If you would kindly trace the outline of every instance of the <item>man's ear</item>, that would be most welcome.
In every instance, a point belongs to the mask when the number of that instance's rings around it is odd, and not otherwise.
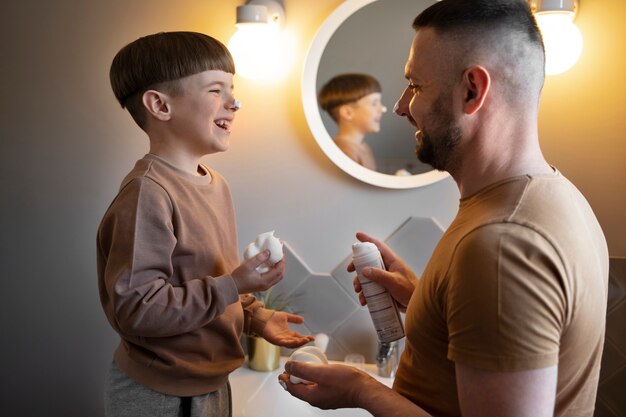
[[[171,115],[171,109],[169,101],[168,102],[169,97],[165,94],[161,92],[154,90],[148,90],[143,93],[142,98],[142,102],[144,106],[151,115],[159,120],[165,121],[170,119]]]
[[[483,66],[473,66],[464,71],[463,77],[463,91],[464,95],[463,100],[463,109],[464,113],[470,115],[476,112],[482,107],[489,92],[491,81],[489,72]]]

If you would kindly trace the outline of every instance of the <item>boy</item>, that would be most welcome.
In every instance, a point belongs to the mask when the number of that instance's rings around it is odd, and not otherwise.
[[[318,99],[320,105],[338,125],[338,132],[333,139],[337,146],[349,157],[361,165],[372,170],[376,170],[376,163],[371,149],[364,141],[364,136],[368,133],[380,132],[380,119],[387,109],[381,103],[381,88],[379,82],[374,78],[365,74],[348,73],[333,77],[321,88]]]
[[[238,249],[234,211],[228,185],[220,174],[199,162],[204,155],[227,150],[232,122],[239,105],[232,95],[234,66],[231,55],[222,43],[204,34],[189,32],[169,32],[143,37],[122,48],[113,60],[110,71],[111,85],[117,99],[149,137],[150,149],[123,181],[118,194],[106,212],[98,230],[97,244],[99,289],[101,301],[108,320],[121,337],[121,343],[115,353],[105,394],[106,416],[229,416],[231,407],[228,375],[244,362],[244,354],[240,341],[242,331],[261,336],[279,346],[296,347],[313,340],[289,329],[287,323],[303,323],[302,317],[266,309],[248,293],[268,289],[283,277],[284,261],[278,263],[266,273],[260,275],[255,268],[268,259],[267,251],[239,265]]]

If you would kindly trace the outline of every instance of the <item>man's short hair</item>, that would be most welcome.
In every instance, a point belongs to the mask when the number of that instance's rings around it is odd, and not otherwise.
[[[115,56],[111,65],[109,75],[112,88],[116,98],[123,108],[127,108],[133,118],[140,127],[144,128],[146,119],[146,113],[142,103],[142,94],[149,89],[161,89],[171,94],[176,94],[180,92],[180,85],[176,81],[188,76],[209,70],[219,70],[234,74],[235,68],[233,59],[227,48],[219,41],[205,34],[194,32],[162,32],[139,38],[123,47]]]
[[[355,102],[368,95],[374,93],[380,93],[382,90],[379,82],[373,77],[367,74],[353,73],[347,73],[335,76],[325,83],[320,90],[318,97],[318,101],[321,108],[328,112],[331,117],[337,122],[338,120],[335,110],[342,105]]]
[[[527,0],[443,0],[433,4],[417,16],[413,23],[413,29],[432,28],[439,35],[452,39],[458,50],[459,56],[460,65],[466,65],[480,53],[484,56],[490,52],[498,51],[493,62],[499,65],[510,95],[514,96],[524,90],[539,95],[544,79],[545,51],[540,31]]]

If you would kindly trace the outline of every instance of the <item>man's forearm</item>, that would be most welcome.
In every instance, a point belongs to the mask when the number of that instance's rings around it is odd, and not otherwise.
[[[382,385],[373,381],[364,388],[359,396],[359,407],[368,410],[374,417],[405,417],[409,416],[416,417],[431,417],[431,415],[403,396],[389,388],[381,386]]]

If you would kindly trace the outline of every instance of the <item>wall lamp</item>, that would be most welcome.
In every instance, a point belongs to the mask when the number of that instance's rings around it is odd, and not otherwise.
[[[237,74],[249,79],[264,79],[273,78],[284,73],[286,65],[289,61],[285,59],[284,54],[288,51],[281,36],[285,18],[283,2],[275,0],[250,0],[245,4],[236,8],[236,24],[237,30],[233,35],[228,43],[228,47],[232,54],[235,62]]]
[[[547,75],[554,75],[562,73],[568,70],[577,62],[581,55],[583,46],[583,39],[580,31],[573,22],[579,8],[579,0],[536,0],[534,7],[535,18],[541,31],[544,43],[546,55],[546,63],[545,70]]]

